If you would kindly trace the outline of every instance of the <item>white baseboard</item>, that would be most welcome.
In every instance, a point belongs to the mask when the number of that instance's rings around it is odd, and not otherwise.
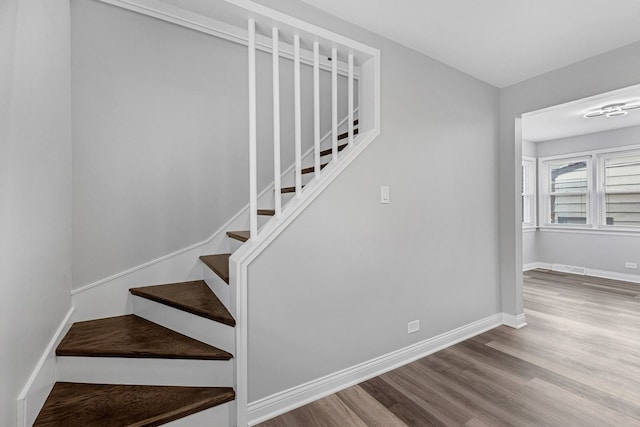
[[[55,351],[57,346],[71,326],[74,309],[72,306],[59,326],[55,334],[47,346],[17,400],[18,412],[18,427],[28,427],[32,426],[34,422],[56,381],[57,372]]]
[[[248,407],[248,413],[249,425],[254,425],[356,384],[394,369],[477,335],[504,324],[504,313],[498,313],[488,317],[404,348],[337,372],[250,403]]]
[[[527,325],[524,312],[516,316],[511,314],[502,313],[502,323],[506,326],[516,329],[520,329]]]
[[[531,263],[523,264],[523,272],[539,268],[541,268],[538,262],[535,262]]]
[[[585,275],[603,278],[624,281],[636,283],[640,283],[640,275],[636,274],[630,274],[614,272],[602,270],[592,269],[587,268]]]
[[[615,280],[625,281],[635,283],[640,283],[640,274],[634,274],[622,273],[611,271],[595,269],[579,266],[570,266],[562,264],[538,262],[523,265],[523,271],[527,271],[539,268],[566,273],[590,276]]]

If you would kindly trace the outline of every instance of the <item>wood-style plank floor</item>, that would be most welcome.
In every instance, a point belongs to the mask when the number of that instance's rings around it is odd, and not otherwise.
[[[524,303],[528,327],[518,330],[502,326],[407,365],[260,424],[261,427],[319,426],[466,426],[470,427],[519,426],[640,426],[640,284],[539,270],[525,272]]]

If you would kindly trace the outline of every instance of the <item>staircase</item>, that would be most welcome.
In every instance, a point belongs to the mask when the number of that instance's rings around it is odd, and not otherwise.
[[[134,314],[99,319],[74,323],[56,349],[59,376],[73,381],[56,382],[33,426],[156,426],[187,417],[185,425],[232,425],[235,409],[232,405],[234,398],[232,352],[235,321],[226,306],[203,280],[134,288],[130,289],[130,294],[145,303],[134,303]],[[198,330],[210,330],[208,338],[188,331],[198,320],[202,323]],[[192,415],[203,411],[207,412],[202,420],[192,419]],[[218,340],[225,349],[214,346]],[[223,272],[224,264],[215,266]]]
[[[378,50],[245,0],[226,0],[210,6],[241,14],[249,21],[248,30],[243,33],[225,24],[218,23],[224,30],[220,36],[234,41],[247,39],[249,55],[249,206],[243,215],[249,217],[227,230],[224,245],[196,247],[195,251],[215,254],[198,256],[203,274],[199,281],[182,267],[170,268],[173,280],[191,281],[130,288],[128,298],[133,304],[132,310],[107,312],[121,315],[73,323],[55,349],[56,381],[33,424],[37,426],[137,426],[231,426],[248,424],[248,266],[379,134],[379,91],[380,59]],[[289,172],[280,170],[279,78],[273,80],[274,162],[272,199],[257,195],[256,167],[256,49],[271,50],[273,58],[273,76],[279,76],[278,66],[281,55],[293,60],[295,111],[292,121],[295,125],[295,160]],[[171,15],[170,22],[193,29],[206,28],[208,34],[217,34],[210,18],[193,25],[200,17],[187,13],[182,20],[180,9],[145,0],[126,1],[108,0],[112,4],[162,19]],[[300,63],[313,68],[314,103],[313,147],[303,154],[301,148]],[[320,138],[320,67],[331,74],[331,130],[324,138]],[[348,81],[348,94],[345,98],[347,117],[338,123],[338,74]],[[271,38],[256,29],[255,16],[281,28],[272,27]],[[132,283],[128,283],[111,295],[124,294]],[[102,301],[97,293],[90,302],[99,308]],[[189,257],[197,257],[198,253],[189,252]]]
[[[74,381],[56,382],[34,424],[35,427],[90,426],[94,427],[129,426],[156,426],[182,419],[190,426],[206,425],[225,426],[234,425],[233,353],[214,346],[215,344],[233,351],[233,329],[236,323],[229,310],[229,292],[220,298],[214,291],[219,284],[199,280],[186,282],[132,288],[128,291],[136,300],[133,314],[85,321],[74,323],[57,347],[56,354],[60,376]],[[228,287],[230,253],[199,256],[201,261]],[[212,332],[206,338],[188,328],[197,320],[212,323],[204,327]],[[244,243],[250,239],[250,231],[227,231],[228,238]],[[203,423],[189,417],[202,411],[211,411],[203,417]],[[258,215],[273,216],[275,209],[258,209]],[[306,167],[300,171],[304,174],[314,173],[314,167]],[[321,156],[333,155],[332,148],[321,151]],[[291,193],[291,187],[282,187],[280,193]],[[190,379],[205,385],[183,384]],[[338,151],[346,148],[347,144],[338,145]],[[348,137],[346,132],[339,136],[340,140]],[[113,384],[114,378],[122,381]]]

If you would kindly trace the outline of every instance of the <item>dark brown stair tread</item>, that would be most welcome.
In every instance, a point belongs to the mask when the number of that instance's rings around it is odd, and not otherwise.
[[[348,138],[348,131],[341,134],[339,134],[337,139],[340,140],[347,138]],[[354,136],[358,134],[359,132],[357,128],[355,129],[354,130]]]
[[[295,193],[296,189],[295,185],[290,187],[285,187],[281,188],[281,193]],[[304,188],[304,185],[300,187]]]
[[[229,282],[229,258],[231,255],[229,252],[224,254],[220,254],[200,256],[200,260],[204,263],[224,281],[228,284]]]
[[[304,167],[301,171],[302,174],[312,173],[315,171],[315,167],[313,166],[305,168]],[[325,168],[329,163],[323,163],[325,164],[321,164],[320,168],[321,170]]]
[[[235,321],[230,313],[205,282],[201,280],[197,281],[133,288],[129,290],[132,294],[164,304],[196,315],[231,326],[235,326]]]
[[[134,315],[127,315],[74,323],[57,348],[56,355],[63,356],[146,358],[181,359],[221,360],[229,360],[233,355],[222,350],[191,338]]]
[[[230,231],[226,234],[230,237],[243,242],[246,242],[250,237],[249,231]]]
[[[274,216],[275,214],[275,209],[258,209],[257,212],[258,215],[269,216]]]
[[[332,148],[330,148],[320,152],[320,156],[325,156],[331,154],[332,154],[333,151]],[[349,145],[345,143],[338,146],[338,151],[341,151]]]
[[[99,427],[147,427],[158,426],[236,399],[234,389],[227,387],[196,387],[94,384],[58,382],[54,386],[36,420],[33,426],[38,427],[84,426]]]

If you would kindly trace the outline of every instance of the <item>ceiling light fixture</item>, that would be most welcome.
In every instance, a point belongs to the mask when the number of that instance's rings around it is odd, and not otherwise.
[[[611,117],[619,117],[624,116],[628,114],[628,110],[632,110],[640,108],[640,104],[614,103],[616,104],[612,104],[606,105],[597,110],[584,114],[583,118],[590,118],[602,116]]]

